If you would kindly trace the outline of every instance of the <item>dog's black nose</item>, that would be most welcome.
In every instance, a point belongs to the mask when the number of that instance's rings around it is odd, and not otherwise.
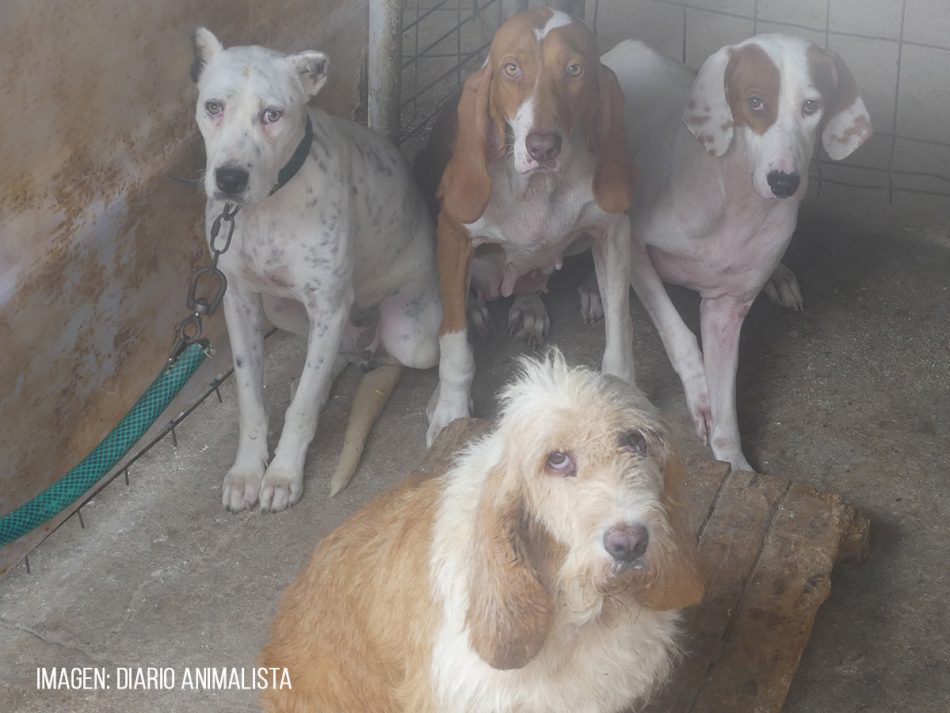
[[[222,167],[215,170],[215,181],[218,188],[227,195],[234,196],[241,193],[247,186],[249,175],[247,171],[240,168],[226,167]]]
[[[559,154],[561,147],[561,138],[559,134],[555,133],[529,133],[525,141],[527,150],[532,159],[538,162],[548,162],[554,160]]]
[[[608,553],[619,563],[630,564],[642,557],[646,550],[649,542],[649,534],[646,527],[641,524],[637,523],[632,525],[624,524],[614,526],[607,530],[604,536],[604,546]]]
[[[775,196],[781,198],[786,198],[794,195],[800,184],[800,178],[799,174],[776,171],[770,171],[767,176],[767,182]]]

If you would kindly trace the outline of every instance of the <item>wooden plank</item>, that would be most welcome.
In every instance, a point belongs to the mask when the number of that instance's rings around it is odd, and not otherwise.
[[[695,704],[689,710],[693,713],[780,711],[811,631],[818,608],[831,594],[830,578],[842,536],[853,519],[853,509],[832,493],[822,493],[801,484],[791,484],[779,502],[740,605],[726,633],[720,655],[710,666]]]
[[[652,713],[689,711],[700,691],[708,668],[719,656],[731,615],[737,610],[749,577],[756,565],[763,540],[771,523],[775,508],[787,488],[787,483],[777,478],[758,476],[747,471],[728,474],[722,485],[708,520],[700,535],[699,548],[706,571],[706,596],[701,604],[686,612],[684,645],[687,651],[676,672],[674,684],[666,687],[647,710]],[[730,713],[739,713],[730,709],[721,709]],[[687,491],[686,495],[689,500],[692,494]]]

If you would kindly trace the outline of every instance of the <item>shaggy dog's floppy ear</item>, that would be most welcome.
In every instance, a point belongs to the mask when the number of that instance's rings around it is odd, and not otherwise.
[[[666,512],[670,530],[669,543],[648,553],[651,577],[637,599],[643,607],[655,610],[673,610],[695,605],[701,601],[704,593],[704,580],[698,552],[692,532],[689,525],[682,492],[683,469],[679,459],[671,454],[664,470],[664,483],[661,499]]]
[[[476,515],[471,574],[469,584],[469,607],[466,618],[472,649],[493,668],[505,670],[522,668],[536,656],[545,640],[553,610],[553,603],[529,557],[525,540],[526,524],[523,519],[522,494],[512,486],[502,465],[496,465],[491,470],[484,484]]]
[[[191,66],[191,76],[193,81],[197,82],[204,67],[211,57],[223,50],[223,46],[213,33],[203,27],[200,27],[195,30],[193,37],[194,60]]]

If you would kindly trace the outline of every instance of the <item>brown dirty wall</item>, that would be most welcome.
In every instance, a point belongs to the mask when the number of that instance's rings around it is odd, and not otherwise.
[[[184,296],[191,268],[208,255],[199,230],[204,197],[196,189],[171,182],[168,174],[196,175],[204,160],[193,118],[195,92],[189,77],[192,32],[197,25],[209,26],[226,45],[255,43],[290,51],[316,47],[331,54],[331,79],[315,103],[337,114],[352,116],[359,101],[359,84],[366,51],[367,0],[284,0],[280,2],[237,0],[131,2],[116,0],[7,0],[0,5],[0,273],[0,514],[6,513],[42,491],[82,458],[121,418],[160,370],[171,344],[174,324],[183,316]],[[223,325],[216,323],[212,332],[223,335]]]

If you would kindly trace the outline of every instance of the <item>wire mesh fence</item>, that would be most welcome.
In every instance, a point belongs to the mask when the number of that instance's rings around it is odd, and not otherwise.
[[[571,0],[553,4],[585,19],[599,37],[603,51],[625,36],[643,40],[663,53],[696,67],[717,47],[763,32],[795,33],[842,56],[854,72],[875,123],[875,135],[867,145],[844,162],[834,162],[819,153],[811,166],[817,193],[827,184],[879,193],[891,203],[898,193],[950,196],[950,94],[940,68],[950,63],[950,5],[922,0],[813,0],[797,3],[760,0]],[[433,120],[467,75],[482,65],[495,30],[505,19],[531,5],[527,0],[407,0],[402,17],[400,130],[397,140],[410,155],[422,145]]]

